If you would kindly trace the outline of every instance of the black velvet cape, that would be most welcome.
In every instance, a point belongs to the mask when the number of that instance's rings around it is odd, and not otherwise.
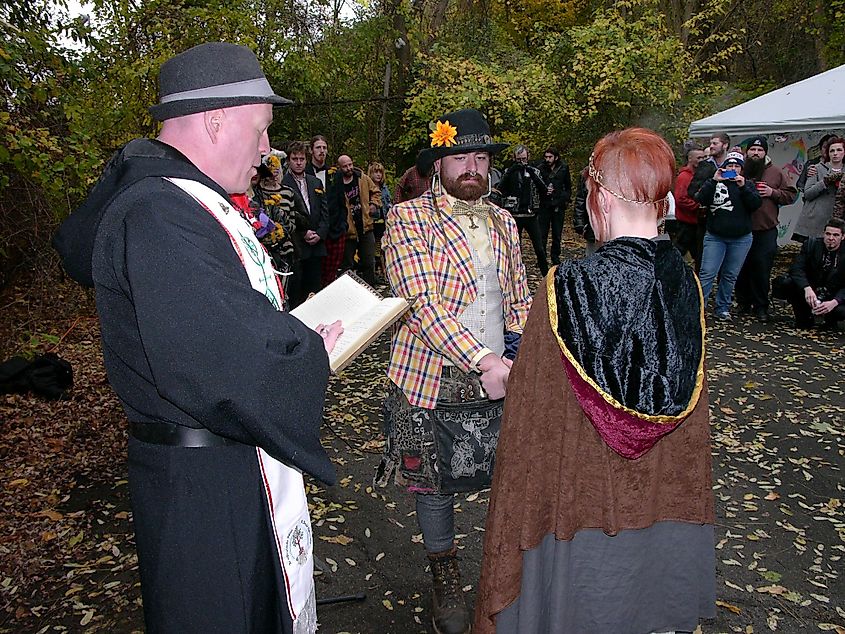
[[[694,274],[670,241],[623,237],[605,244],[596,256],[563,263],[554,272],[554,296],[557,307],[557,332],[572,359],[598,387],[626,408],[648,416],[676,417],[689,407],[702,371],[703,337],[700,290]]]

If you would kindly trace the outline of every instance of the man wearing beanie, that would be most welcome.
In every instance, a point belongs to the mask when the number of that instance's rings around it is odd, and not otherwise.
[[[115,154],[85,203],[64,222],[54,241],[68,273],[82,284],[95,287],[107,375],[129,418],[129,482],[147,633],[201,632],[312,634],[317,628],[313,578],[312,536],[302,474],[306,472],[327,483],[335,481],[334,469],[320,443],[319,429],[329,372],[328,354],[341,330],[338,323],[312,330],[282,310],[283,295],[270,260],[250,225],[230,203],[230,196],[246,191],[264,153],[270,152],[267,130],[273,118],[272,107],[290,102],[274,93],[251,50],[229,43],[206,43],[187,50],[164,63],[160,71],[160,103],[150,111],[162,124],[158,139],[134,139]]]
[[[710,179],[703,183],[695,198],[706,210],[706,232],[704,238],[700,274],[700,279],[705,306],[707,305],[711,289],[718,275],[715,313],[716,318],[723,321],[731,321],[730,311],[733,292],[737,277],[752,242],[752,217],[761,204],[760,197],[752,181],[746,179],[743,174],[744,158],[741,152],[732,150],[726,154],[726,158]]]
[[[768,142],[766,136],[757,136],[748,144],[743,172],[746,177],[753,181],[762,201],[760,208],[752,215],[752,227],[753,241],[738,278],[735,290],[737,302],[742,312],[752,312],[759,321],[768,321],[769,293],[770,277],[777,249],[777,236],[779,206],[791,204],[795,199],[797,192],[796,188],[790,185],[781,170],[773,164],[768,154]]]

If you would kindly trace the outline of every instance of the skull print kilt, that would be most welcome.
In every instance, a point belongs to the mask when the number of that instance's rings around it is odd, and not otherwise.
[[[432,409],[413,406],[399,388],[391,381],[384,404],[386,448],[375,478],[375,485],[385,487],[391,479],[411,492],[426,493],[452,493],[474,491],[486,488],[491,484],[504,401],[491,401],[486,397],[480,382],[480,375],[473,373],[467,374],[454,367],[448,366],[443,369],[436,407]]]

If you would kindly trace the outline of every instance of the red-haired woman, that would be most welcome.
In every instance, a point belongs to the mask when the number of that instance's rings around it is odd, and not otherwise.
[[[700,619],[715,616],[714,516],[707,397],[704,372],[704,324],[701,292],[695,276],[670,241],[657,235],[674,177],[674,157],[668,144],[653,131],[635,128],[612,133],[599,140],[589,161],[587,207],[597,240],[603,244],[591,258],[565,262],[547,275],[545,287],[536,295],[510,376],[485,537],[481,580],[474,633],[642,634],[694,630]]]

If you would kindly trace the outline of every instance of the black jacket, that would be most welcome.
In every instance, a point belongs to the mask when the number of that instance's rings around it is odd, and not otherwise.
[[[761,207],[762,200],[752,180],[747,178],[742,188],[733,180],[716,181],[712,178],[704,182],[694,198],[702,205],[707,207],[707,231],[714,235],[725,238],[735,238],[743,236],[752,232],[752,221],[751,214]],[[724,185],[725,189],[719,186]]]
[[[595,235],[590,223],[586,205],[587,192],[586,181],[580,173],[577,185],[574,206],[573,223],[576,233],[583,236],[588,243],[595,243]]]
[[[512,209],[506,206],[513,216],[528,216],[536,214],[546,197],[546,185],[543,180],[538,169],[530,165],[515,163],[504,173],[499,188],[505,202],[508,197],[516,198],[516,206]]]
[[[698,166],[694,172],[687,191],[689,197],[694,198],[704,183],[713,177],[717,169],[716,163],[711,158],[700,162]]]
[[[546,185],[552,184],[553,188],[552,194],[546,197],[542,204],[544,208],[555,209],[564,209],[569,203],[571,195],[571,178],[569,169],[567,163],[562,160],[558,160],[554,166],[550,166],[544,160],[539,167],[540,174],[543,180]]]
[[[263,294],[255,292],[229,236],[215,218],[186,193],[160,176],[180,177],[201,182],[226,199],[227,193],[174,148],[156,141],[138,138],[117,153],[83,205],[62,224],[55,241],[66,271],[79,282],[94,282],[102,335],[104,360],[110,383],[120,399],[130,422],[168,422],[194,428],[203,428],[249,446],[260,446],[272,456],[331,484],[335,479],[334,469],[318,437],[330,365],[320,336],[297,319],[276,309]]]
[[[295,177],[291,172],[287,172],[283,178],[282,184],[290,188],[294,194],[294,203],[298,210],[309,217],[308,227],[301,227],[297,224],[297,234],[294,238],[297,242],[300,259],[312,257],[326,256],[325,240],[329,232],[329,214],[326,195],[321,181],[315,176],[305,173],[309,202],[309,206],[306,205]],[[309,229],[313,230],[322,238],[316,245],[310,245],[304,241],[304,232]],[[310,215],[308,211],[310,205]]]
[[[324,176],[326,180],[326,186],[328,186],[328,182],[330,178],[329,174],[332,169],[327,161],[324,165],[323,168],[319,170],[319,174],[313,163],[309,160],[306,165],[306,174],[317,177],[322,183],[322,179],[320,177],[320,173]]]
[[[326,196],[329,215],[329,226],[328,239],[337,240],[342,236],[346,235],[349,228],[348,223],[348,211],[346,203],[342,171],[333,167],[327,171],[326,176],[327,182],[326,187],[327,189]],[[357,168],[354,168],[355,178],[360,178],[361,171]]]
[[[790,275],[799,288],[803,289],[809,286],[818,294],[820,289],[825,288],[823,302],[835,298],[840,305],[845,305],[845,247],[841,244],[836,253],[835,265],[829,274],[824,275],[822,268],[823,256],[826,250],[823,238],[810,238],[804,242],[798,255],[790,268]]]

